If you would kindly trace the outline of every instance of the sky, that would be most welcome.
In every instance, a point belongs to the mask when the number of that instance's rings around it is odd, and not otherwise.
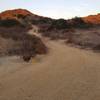
[[[76,16],[86,16],[88,15],[100,13],[100,0],[0,0],[0,12],[7,10],[21,8],[26,9],[30,11],[35,14],[41,15],[42,16],[51,17],[56,19],[61,18],[66,18],[64,19],[72,18]]]

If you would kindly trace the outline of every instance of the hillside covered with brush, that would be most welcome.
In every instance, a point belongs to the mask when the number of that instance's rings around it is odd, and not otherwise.
[[[30,12],[30,11],[23,9],[16,9],[12,10],[8,10],[0,13],[0,36],[6,37],[7,39],[10,37],[14,37],[12,38],[19,41],[20,39],[22,40],[20,41],[27,40],[28,37],[32,38],[34,36],[29,36],[25,35],[29,30],[31,29],[35,30],[34,29],[35,26],[37,29],[36,31],[32,31],[34,32],[32,33],[40,34],[45,37],[49,37],[49,38],[54,40],[59,39],[64,39],[66,42],[66,44],[70,44],[74,45],[78,47],[85,48],[87,48],[95,50],[100,50],[100,14],[87,16],[85,17],[77,17],[70,19],[67,20],[63,19],[54,19],[46,17],[40,16]],[[29,41],[32,40],[32,41],[35,39],[29,39]],[[22,39],[20,38],[24,38],[24,39]],[[24,37],[24,34],[25,36],[25,38]]]
[[[27,56],[33,57],[38,54],[45,54],[47,52],[47,48],[43,42],[42,42],[40,38],[35,36],[36,35],[32,35],[32,36],[28,34],[28,32],[31,28],[31,24],[29,18],[27,17],[30,17],[35,16],[33,14],[26,10],[16,9],[18,10],[10,10],[0,13],[0,56],[10,55]]]

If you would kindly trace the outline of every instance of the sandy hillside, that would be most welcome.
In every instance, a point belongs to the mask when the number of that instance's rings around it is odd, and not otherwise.
[[[18,57],[6,57],[0,58],[0,100],[100,100],[100,54],[97,54],[90,51],[86,51],[71,47],[65,45],[61,42],[57,41],[48,41],[50,42],[46,42],[48,47],[50,48],[48,55],[38,56],[29,63],[26,63]]]

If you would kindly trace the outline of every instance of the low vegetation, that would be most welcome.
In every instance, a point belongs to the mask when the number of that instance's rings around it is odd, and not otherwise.
[[[9,49],[9,54],[12,53],[12,54],[16,52],[16,53],[21,54],[29,56],[26,52],[30,52],[30,55],[33,55],[37,53],[44,53],[46,52],[46,48],[45,46],[40,39],[34,36],[28,35],[27,33],[33,26],[37,28],[39,33],[46,37],[48,37],[51,39],[55,40],[59,39],[63,39],[68,42],[66,43],[69,44],[73,44],[78,46],[82,48],[90,48],[95,50],[96,49],[100,50],[99,45],[100,47],[100,14],[86,17],[76,17],[68,20],[62,19],[53,19],[36,15],[29,12],[29,11],[21,9],[17,9],[19,10],[12,10],[4,12],[0,14],[0,36],[3,38],[7,39],[11,39],[15,42],[17,43],[14,49],[10,50]],[[22,51],[22,53],[19,52]],[[18,47],[19,45],[19,49]],[[17,46],[17,50],[16,48]]]
[[[0,20],[0,27],[12,27],[16,26],[23,27],[23,25],[18,21],[14,19],[6,19],[4,20]]]

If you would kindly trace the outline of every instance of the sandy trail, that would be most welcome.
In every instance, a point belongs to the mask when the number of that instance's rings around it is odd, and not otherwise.
[[[36,57],[34,61],[34,58],[29,64],[25,63],[18,58],[16,57],[12,57],[0,58],[0,100],[100,100],[100,55],[89,51],[79,50],[79,49],[66,46],[62,43],[60,42],[51,41],[47,42],[47,44],[50,49],[49,53],[46,55],[39,57],[41,56]]]

